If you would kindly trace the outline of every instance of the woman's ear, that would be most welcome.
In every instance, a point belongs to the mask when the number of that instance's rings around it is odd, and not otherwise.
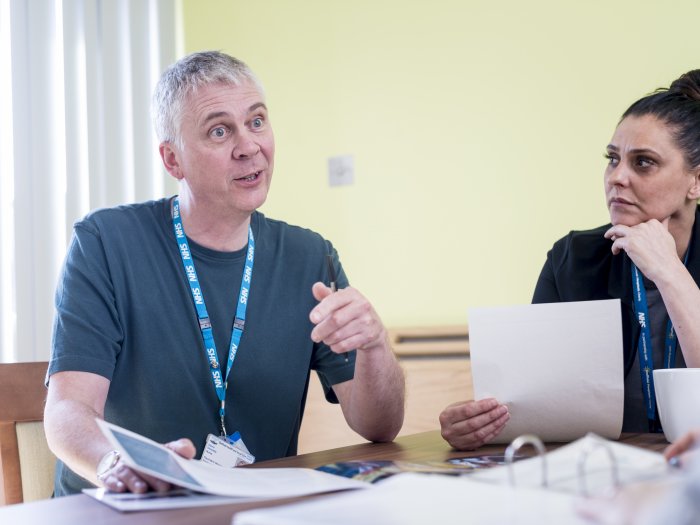
[[[184,176],[180,167],[177,151],[173,145],[169,142],[162,142],[159,147],[159,151],[164,166],[167,172],[177,180],[181,180]]]

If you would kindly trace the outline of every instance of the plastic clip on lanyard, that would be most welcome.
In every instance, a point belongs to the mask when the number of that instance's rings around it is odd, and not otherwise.
[[[225,398],[229,374],[233,365],[244,329],[247,304],[250,291],[250,285],[253,271],[255,246],[253,233],[250,225],[248,231],[248,247],[237,306],[235,319],[233,325],[229,349],[225,379],[221,373],[217,352],[210,321],[187,239],[185,235],[180,214],[179,200],[176,196],[173,205],[172,214],[174,230],[184,268],[190,287],[197,313],[203,341],[212,379],[220,402],[219,412],[222,436],[226,436],[225,419]]]
[[[657,431],[656,418],[656,404],[653,377],[653,358],[651,334],[649,323],[648,307],[645,288],[642,276],[636,265],[632,264],[633,275],[632,280],[635,311],[641,329],[638,345],[638,350],[642,387],[650,431]],[[672,323],[669,317],[667,327],[664,348],[664,368],[673,368],[675,361],[675,356],[677,345],[677,340]]]

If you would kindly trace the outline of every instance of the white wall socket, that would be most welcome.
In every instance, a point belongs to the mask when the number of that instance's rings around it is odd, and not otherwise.
[[[328,182],[331,187],[336,186],[350,185],[354,183],[354,157],[350,155],[328,157]]]

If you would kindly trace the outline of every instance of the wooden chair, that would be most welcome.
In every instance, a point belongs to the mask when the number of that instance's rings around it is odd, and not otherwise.
[[[43,413],[47,393],[44,383],[48,362],[22,363],[0,364],[0,506],[31,501],[52,497],[54,480],[55,458],[48,448],[43,426]]]

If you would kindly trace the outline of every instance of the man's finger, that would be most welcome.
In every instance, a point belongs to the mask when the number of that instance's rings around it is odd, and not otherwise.
[[[187,459],[193,459],[196,454],[196,449],[192,441],[186,438],[181,438],[181,439],[167,443],[164,446],[175,452],[181,456]]]
[[[332,290],[322,282],[316,282],[312,287],[312,293],[314,297],[319,302],[332,293]]]

